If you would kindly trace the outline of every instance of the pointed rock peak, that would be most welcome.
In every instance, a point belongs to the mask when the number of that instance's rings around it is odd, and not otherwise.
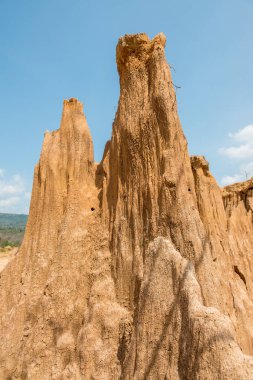
[[[206,160],[204,156],[191,156],[191,164],[193,169],[199,169],[197,168],[207,169],[205,170],[209,171],[209,164],[207,160]]]
[[[139,34],[127,34],[119,39],[116,51],[116,58],[118,67],[118,71],[121,72],[122,67],[126,65],[126,63],[130,61],[134,61],[147,62],[152,52],[156,48],[164,48],[166,43],[166,36],[162,33],[157,34],[153,39],[149,39],[149,38],[144,32]]]
[[[63,105],[63,112],[78,112],[83,113],[83,105],[78,99],[74,98],[70,98],[69,100],[64,100]]]
[[[61,122],[60,129],[61,135],[67,142],[72,144],[72,146],[76,146],[76,152],[79,148],[84,157],[90,162],[94,161],[93,149],[93,145],[92,138],[89,127],[87,123],[85,115],[83,111],[83,105],[80,101],[75,98],[71,98],[68,100],[64,100],[63,105],[63,109]]]
[[[212,177],[210,172],[209,169],[209,164],[205,157],[203,156],[192,156],[190,157],[192,170],[194,175],[195,175],[196,172],[202,173],[205,175],[203,176]]]

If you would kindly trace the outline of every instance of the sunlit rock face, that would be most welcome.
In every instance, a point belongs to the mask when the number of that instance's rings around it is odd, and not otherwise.
[[[116,52],[116,57],[120,81],[120,96],[111,139],[106,145],[102,162],[94,163],[92,138],[80,102],[73,98],[64,101],[61,125],[57,131],[46,133],[39,162],[35,169],[29,219],[23,243],[18,252],[1,273],[0,290],[1,323],[0,328],[0,379],[123,379],[127,380],[162,379],[253,379],[253,288],[251,268],[253,243],[252,204],[252,181],[220,189],[210,172],[208,164],[202,156],[189,157],[186,140],[179,121],[174,86],[164,52],[166,38],[161,32],[151,41],[146,34],[127,35],[119,39]]]

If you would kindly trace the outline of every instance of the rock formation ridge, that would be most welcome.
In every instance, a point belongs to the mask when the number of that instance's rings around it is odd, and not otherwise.
[[[39,162],[35,169],[29,218],[23,243],[15,257],[1,273],[0,284],[0,379],[77,379],[92,380],[202,379],[253,380],[253,278],[251,273],[253,244],[253,180],[220,189],[210,172],[208,164],[202,156],[189,157],[186,141],[178,118],[176,98],[170,71],[164,52],[166,38],[161,32],[152,41],[145,34],[127,35],[119,39],[116,52],[117,65],[120,78],[120,96],[111,139],[106,145],[102,161],[98,164],[94,162],[92,138],[83,111],[82,103],[75,99],[65,100],[60,128],[56,132],[46,133]]]

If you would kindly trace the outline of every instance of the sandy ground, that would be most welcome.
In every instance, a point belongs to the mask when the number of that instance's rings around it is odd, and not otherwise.
[[[1,248],[0,251],[0,272],[4,269],[7,264],[12,260],[16,253],[18,249],[18,247],[12,248],[14,247],[8,247],[4,248]]]

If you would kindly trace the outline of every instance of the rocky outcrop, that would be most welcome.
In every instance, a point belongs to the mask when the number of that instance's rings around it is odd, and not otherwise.
[[[120,84],[120,99],[114,122],[111,140],[107,143],[102,161],[98,164],[94,163],[92,138],[80,102],[75,99],[64,101],[63,114],[60,129],[52,133],[46,132],[39,164],[35,168],[33,190],[29,219],[23,243],[17,254],[1,274],[0,304],[1,308],[0,349],[0,377],[4,379],[215,379],[252,379],[253,373],[253,315],[252,277],[250,273],[252,238],[251,184],[220,189],[212,175],[204,157],[189,157],[186,141],[178,118],[175,92],[169,68],[164,56],[165,36],[159,33],[152,41],[144,34],[120,37],[116,53]]]
[[[91,137],[82,108],[82,104],[75,99],[64,101],[63,114],[60,129],[45,135],[40,161],[35,170],[30,213],[24,241],[16,257],[1,275],[1,373],[0,378],[58,379],[63,378],[91,378],[90,374],[95,378],[117,378],[120,368],[117,358],[119,322],[129,314],[116,301],[114,286],[110,271],[110,255],[106,230],[101,223],[97,188],[95,184],[96,165],[93,159],[93,146]]]
[[[237,278],[237,281],[249,296],[251,301],[253,300],[253,278],[251,269],[253,266],[253,258],[252,254],[253,250],[253,225],[253,179],[240,183],[239,183],[223,188],[223,199],[227,217],[227,224],[230,247],[231,247],[231,254],[233,258],[233,268]],[[244,293],[237,300],[237,307],[243,310],[245,304],[246,310],[243,312],[244,316],[244,325],[248,322],[249,337],[253,336],[251,323],[253,312],[248,312],[249,302]],[[252,341],[249,352],[252,354],[253,346]],[[251,318],[248,317],[250,313]]]
[[[253,321],[253,302],[252,294],[238,273],[238,268],[245,269],[248,274],[247,278],[251,281],[250,266],[251,254],[250,250],[247,251],[238,249],[237,239],[239,240],[244,236],[249,247],[253,243],[250,231],[244,235],[240,227],[233,230],[231,227],[229,205],[226,199],[227,189],[221,190],[209,171],[208,164],[203,157],[191,157],[193,171],[195,180],[195,185],[199,212],[207,234],[212,256],[212,260],[209,265],[214,275],[221,302],[219,308],[224,313],[230,317],[233,322],[237,335],[237,339],[243,349],[247,353],[252,353],[253,349],[253,333],[252,329]],[[244,222],[246,212],[237,219],[239,224]],[[233,214],[238,213],[236,203],[231,207],[234,208]],[[241,264],[245,261],[245,265]]]

